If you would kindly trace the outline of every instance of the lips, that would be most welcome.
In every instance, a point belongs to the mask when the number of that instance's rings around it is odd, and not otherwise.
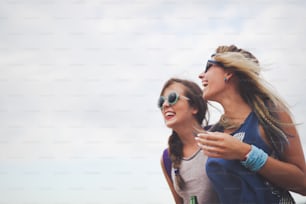
[[[172,118],[176,115],[175,112],[170,111],[166,111],[164,114],[164,116],[166,120],[170,120]]]
[[[202,82],[202,86],[205,87],[209,86],[208,85],[208,81],[207,80],[203,80]]]

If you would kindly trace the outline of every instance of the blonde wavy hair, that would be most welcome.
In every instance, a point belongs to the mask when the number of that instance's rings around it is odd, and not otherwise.
[[[234,44],[229,46],[220,46],[216,49],[216,53],[211,57],[216,61],[220,62],[224,65],[224,69],[233,73],[239,81],[237,87],[243,99],[253,110],[259,119],[259,122],[262,126],[270,143],[277,155],[281,158],[284,150],[288,143],[288,134],[284,131],[283,127],[287,125],[295,125],[292,123],[284,123],[279,120],[279,112],[285,112],[291,115],[287,105],[271,88],[268,88],[268,83],[260,76],[261,67],[257,58],[251,53],[243,49],[237,48]]]

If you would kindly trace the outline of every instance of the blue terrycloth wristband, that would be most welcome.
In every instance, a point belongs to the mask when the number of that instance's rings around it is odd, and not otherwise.
[[[252,171],[256,172],[257,171],[262,168],[262,167],[266,162],[268,158],[267,152],[266,154],[263,150],[262,150],[253,145],[251,145],[251,150],[248,155],[246,160],[245,161],[241,161],[241,164]]]

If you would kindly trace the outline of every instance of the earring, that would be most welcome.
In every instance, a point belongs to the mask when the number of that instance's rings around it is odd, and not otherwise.
[[[227,83],[228,80],[225,76],[224,78],[224,82]]]

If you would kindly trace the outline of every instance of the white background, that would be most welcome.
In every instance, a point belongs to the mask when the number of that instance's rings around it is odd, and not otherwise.
[[[135,203],[162,204],[174,203],[160,168],[160,158],[162,151],[166,146],[170,130],[166,128],[156,104],[159,93],[165,81],[171,77],[180,77],[190,79],[199,83],[198,74],[204,69],[203,65],[217,46],[234,44],[250,51],[258,58],[265,69],[262,74],[288,103],[295,117],[296,123],[301,123],[298,128],[305,152],[306,143],[305,134],[306,96],[305,92],[306,20],[306,3],[302,0],[209,1],[205,0],[177,1],[171,0],[87,0],[1,0],[0,7],[0,204],[94,204],[107,203],[112,204]],[[306,203],[306,198],[295,194],[298,203]],[[212,123],[220,113],[212,109]]]

